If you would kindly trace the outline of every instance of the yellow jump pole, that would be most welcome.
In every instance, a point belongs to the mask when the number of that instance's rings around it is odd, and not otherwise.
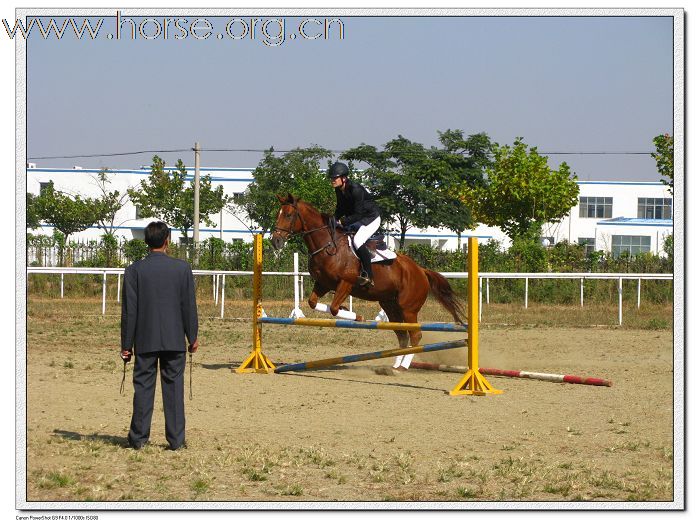
[[[262,317],[262,300],[261,296],[262,266],[262,234],[255,234],[253,241],[253,251],[254,255],[253,268],[253,317],[252,321],[253,337],[253,348],[251,353],[247,359],[234,371],[237,373],[247,373],[251,372],[262,373],[274,373],[275,365],[262,353],[262,327],[258,320]]]
[[[468,341],[467,372],[455,387],[450,392],[451,396],[468,395],[479,395],[502,394],[502,390],[494,389],[483,375],[479,372],[478,357],[478,324],[479,320],[478,307],[479,303],[478,252],[478,239],[471,236],[468,241]]]

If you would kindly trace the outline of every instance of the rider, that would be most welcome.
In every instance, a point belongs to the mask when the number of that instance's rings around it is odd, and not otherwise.
[[[361,286],[374,287],[373,275],[371,263],[371,256],[365,244],[369,237],[377,231],[381,222],[379,209],[371,196],[363,186],[348,179],[349,170],[346,164],[339,162],[335,162],[328,171],[328,176],[335,190],[337,203],[334,216],[346,228],[352,229],[359,227],[354,236],[353,245],[362,266],[362,270],[357,282]]]

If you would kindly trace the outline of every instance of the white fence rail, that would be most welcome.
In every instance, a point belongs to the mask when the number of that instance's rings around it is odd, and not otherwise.
[[[524,307],[528,309],[529,279],[557,279],[580,280],[580,306],[584,305],[584,280],[616,280],[618,284],[618,323],[622,326],[622,288],[623,280],[637,280],[637,309],[641,304],[641,284],[643,280],[673,280],[673,274],[611,273],[516,273],[483,272],[479,273],[479,315],[481,320],[483,301],[483,284],[485,280],[486,303],[490,304],[490,279],[525,279]],[[120,302],[123,268],[46,267],[27,267],[27,274],[43,274],[60,275],[60,285],[61,297],[64,297],[64,278],[65,274],[102,275],[102,314],[106,314],[107,288],[107,275],[117,275],[117,302]],[[192,270],[195,276],[211,276],[215,305],[220,305],[220,316],[223,320],[225,313],[225,292],[226,276],[253,276],[253,271]],[[298,271],[298,257],[294,257],[294,270],[290,272],[263,272],[263,276],[294,276],[294,305],[290,316],[297,317],[303,315],[300,304],[300,299],[303,295],[304,279],[310,273]],[[467,279],[468,274],[464,272],[443,272],[442,275],[451,279]],[[352,310],[352,297],[350,297],[350,310]]]

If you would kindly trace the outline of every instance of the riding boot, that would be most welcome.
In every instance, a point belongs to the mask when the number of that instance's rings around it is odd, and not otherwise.
[[[357,282],[361,286],[367,286],[369,287],[374,286],[371,262],[371,256],[367,247],[364,245],[357,249],[356,252],[361,263],[361,274]]]

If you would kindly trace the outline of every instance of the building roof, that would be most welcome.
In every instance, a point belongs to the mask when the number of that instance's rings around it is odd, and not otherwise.
[[[673,219],[652,219],[638,218],[616,217],[618,218],[607,219],[599,221],[597,224],[603,226],[644,226],[648,227],[652,226],[657,227],[673,227]]]

